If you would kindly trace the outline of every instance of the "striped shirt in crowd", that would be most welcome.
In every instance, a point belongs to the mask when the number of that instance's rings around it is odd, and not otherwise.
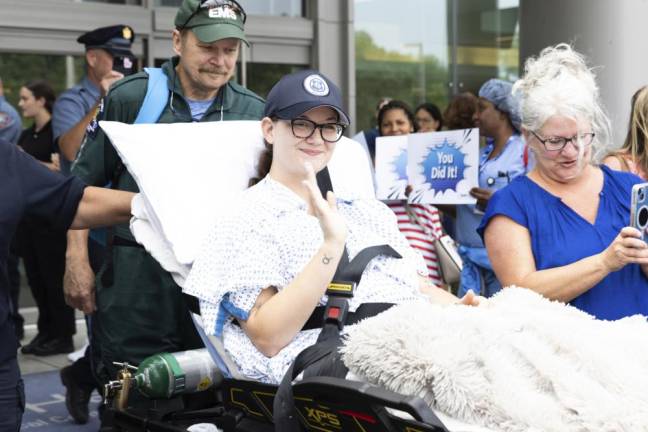
[[[438,209],[432,205],[428,204],[408,204],[404,202],[391,202],[387,204],[397,217],[398,226],[400,231],[404,234],[411,247],[420,253],[423,257],[428,269],[428,276],[435,285],[442,286],[443,282],[439,268],[438,260],[434,244],[435,239],[440,237],[443,233]],[[415,213],[416,221],[408,215],[407,206],[409,206],[410,211]]]

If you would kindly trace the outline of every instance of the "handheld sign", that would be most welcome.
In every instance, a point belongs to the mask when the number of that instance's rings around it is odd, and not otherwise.
[[[477,201],[468,193],[471,188],[478,186],[479,133],[477,129],[464,129],[451,131],[420,133],[390,137],[379,137],[376,141],[376,176],[377,198],[384,200],[406,199],[413,203],[448,204],[473,204]],[[407,197],[405,191],[407,185],[411,185],[411,192]]]

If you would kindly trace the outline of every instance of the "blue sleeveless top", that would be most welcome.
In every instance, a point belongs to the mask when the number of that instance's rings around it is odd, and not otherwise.
[[[496,192],[490,201],[478,231],[482,238],[485,229],[491,219],[498,215],[506,216],[529,230],[532,250],[537,270],[541,270],[563,266],[604,251],[622,228],[629,225],[630,215],[631,189],[633,185],[644,181],[631,173],[614,171],[603,165],[604,181],[595,223],[591,224],[556,197],[525,176],[514,179],[509,186]],[[629,264],[618,271],[612,272],[589,290],[572,300],[570,304],[599,318],[612,320],[635,314],[648,315],[648,281],[637,264]]]

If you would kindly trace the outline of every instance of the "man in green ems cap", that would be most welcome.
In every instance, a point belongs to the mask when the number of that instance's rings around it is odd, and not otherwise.
[[[108,240],[111,249],[101,270],[95,277],[87,261],[87,231],[68,232],[65,294],[69,304],[88,313],[95,311],[96,334],[93,341],[100,343],[101,363],[96,366],[99,378],[104,382],[115,377],[116,371],[113,362],[127,362],[138,365],[145,357],[161,352],[172,352],[202,347],[201,342],[194,328],[180,288],[150,255],[136,243],[127,224],[113,228]],[[154,102],[162,108],[157,123],[241,120],[257,120],[263,116],[263,100],[255,94],[231,81],[242,41],[247,44],[244,32],[246,14],[237,1],[211,0],[184,0],[176,15],[173,36],[173,50],[177,55],[162,65],[162,70],[167,86],[167,97]],[[154,76],[146,72],[140,72],[123,79],[113,85],[86,131],[85,141],[71,170],[88,184],[102,186],[111,182],[114,189],[137,191],[136,183],[126,170],[112,145],[97,124],[98,119],[134,123],[147,93],[147,82]],[[131,397],[132,404],[146,407],[147,401]],[[174,174],[171,166],[169,176]]]

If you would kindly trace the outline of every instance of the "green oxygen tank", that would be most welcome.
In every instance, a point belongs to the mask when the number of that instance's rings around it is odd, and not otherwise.
[[[173,353],[162,353],[151,356],[142,361],[133,375],[131,380],[132,386],[136,388],[147,397],[154,399],[170,398],[178,394],[199,392],[205,390],[222,381],[222,375],[205,348]]]

